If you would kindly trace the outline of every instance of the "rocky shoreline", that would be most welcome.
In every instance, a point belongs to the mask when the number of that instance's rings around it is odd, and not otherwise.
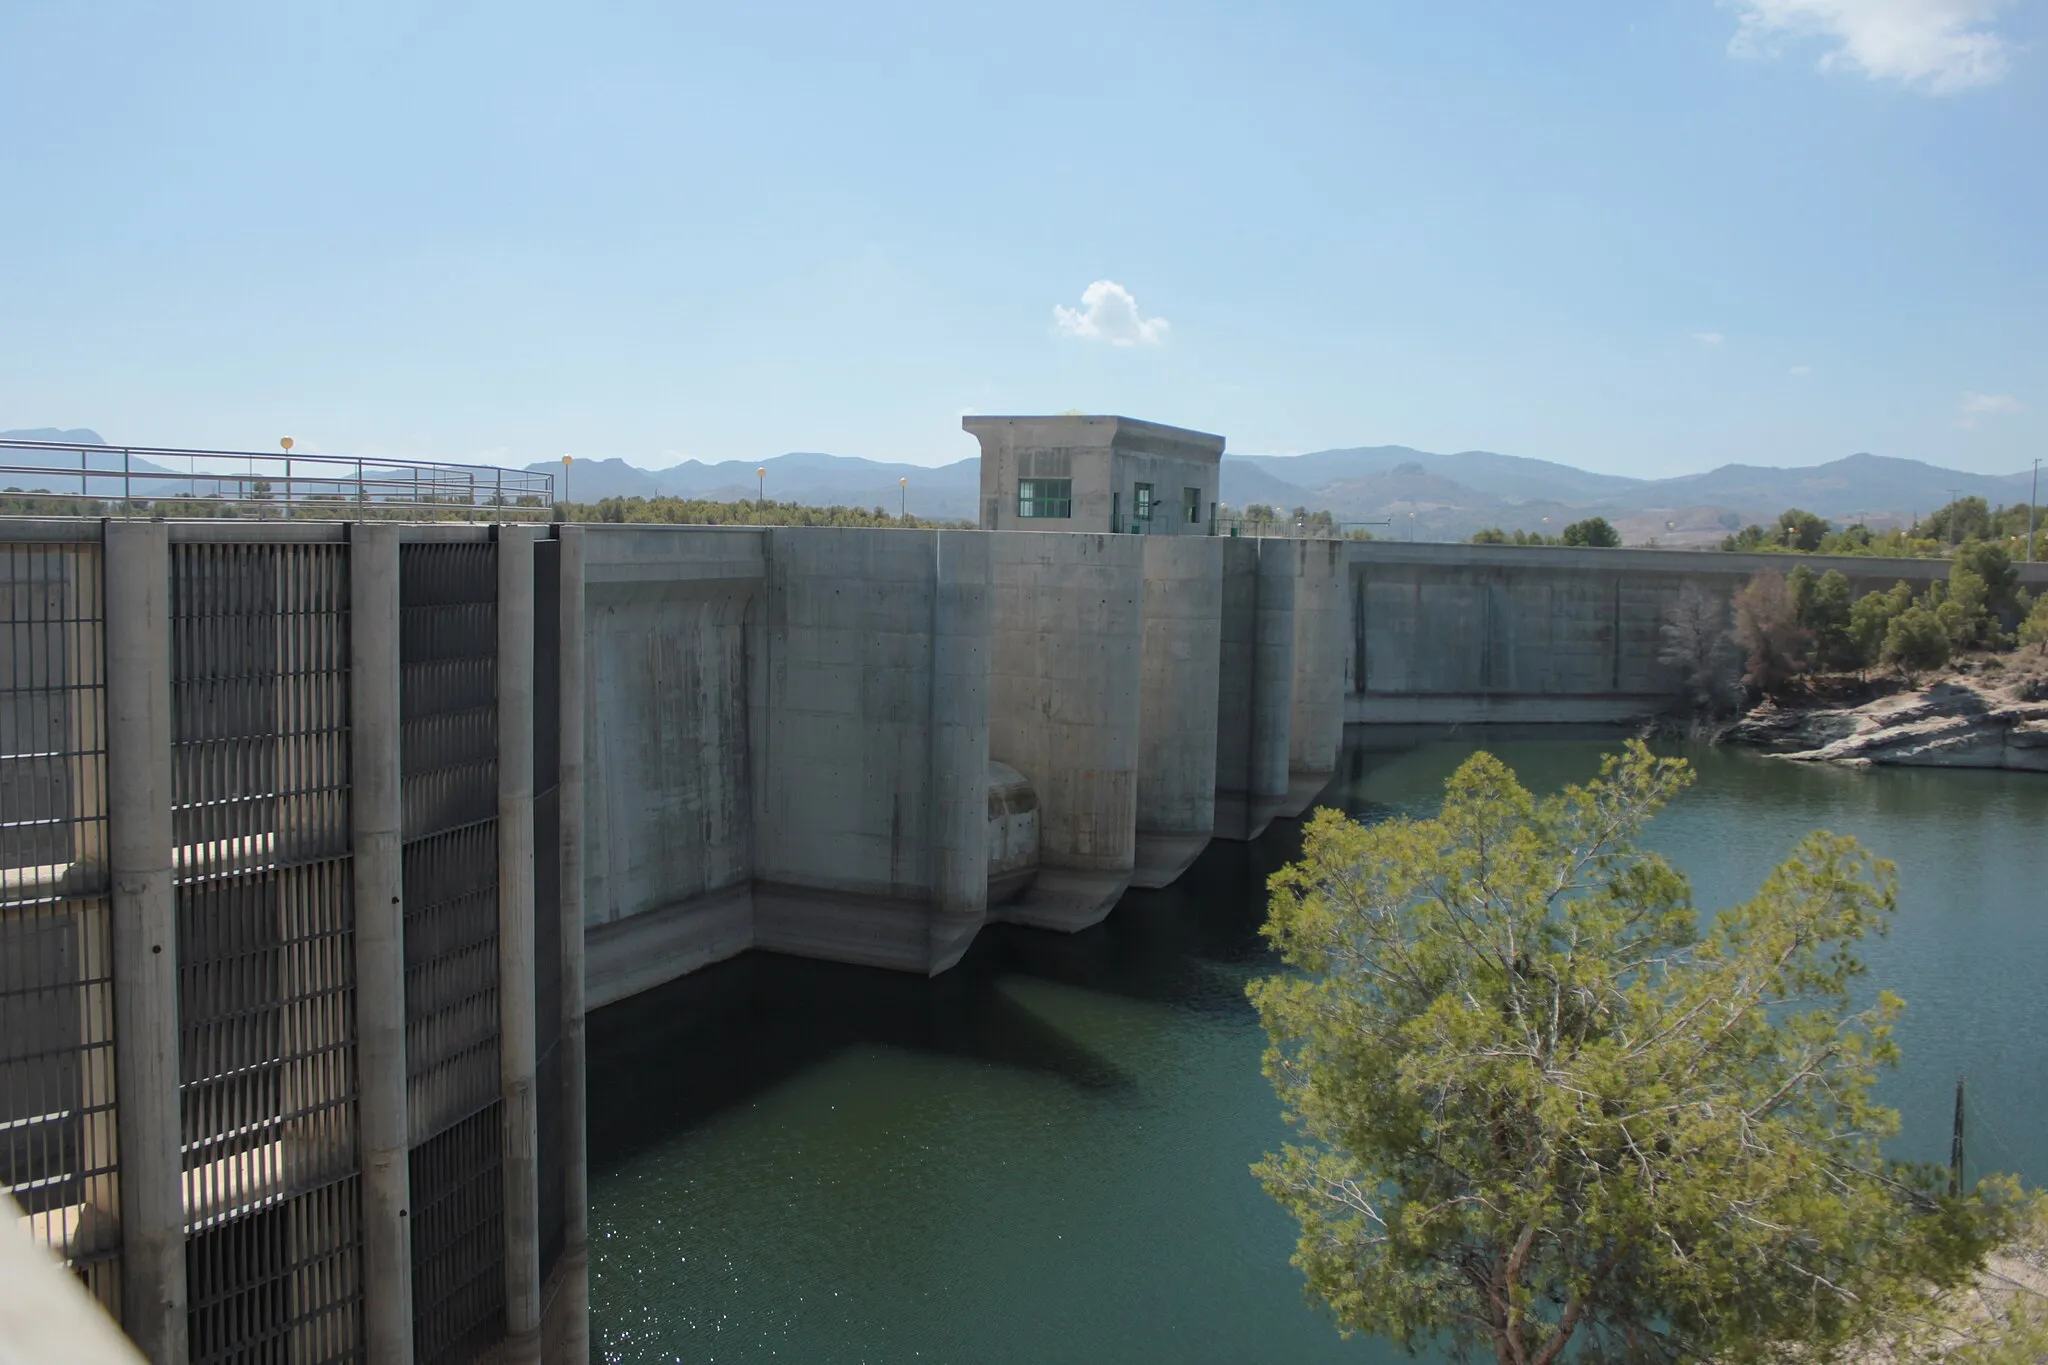
[[[1891,765],[2048,771],[2048,688],[2040,678],[1981,674],[1953,674],[1921,687],[1857,704],[1782,706],[1767,701],[1719,733],[1718,741],[1752,746],[1793,761],[1824,762],[1853,766]]]

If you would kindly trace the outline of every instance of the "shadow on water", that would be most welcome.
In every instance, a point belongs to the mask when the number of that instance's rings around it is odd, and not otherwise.
[[[1000,924],[985,929],[957,967],[935,978],[751,951],[595,1013],[589,1019],[589,1132],[593,1164],[613,1167],[856,1046],[877,1045],[1042,1072],[1084,1091],[1113,1093],[1131,1082],[1117,1060],[1082,1045],[996,987],[1004,978],[1021,977],[1203,1013],[1252,1015],[1242,985],[1270,956],[1259,937],[1265,879],[1299,851],[1300,825],[1278,820],[1266,835],[1251,844],[1214,842],[1173,887],[1130,891],[1104,923],[1073,935]]]

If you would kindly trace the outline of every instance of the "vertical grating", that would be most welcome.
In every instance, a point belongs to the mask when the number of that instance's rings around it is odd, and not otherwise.
[[[107,896],[102,575],[98,545],[21,545],[0,546],[0,1178],[26,1214],[27,1231],[62,1257],[108,1310],[118,1312],[119,1251],[110,926]]]
[[[503,1334],[505,1306],[503,1247],[502,1128],[499,1105],[495,1102],[411,1150],[413,1284],[415,1308],[415,1356],[421,1362],[472,1360]]]
[[[563,1125],[566,1113],[560,1050],[562,981],[560,908],[559,741],[560,541],[544,540],[535,545],[533,717],[535,794],[533,804],[536,1070],[535,1074],[536,1152],[540,1272],[544,1283],[564,1247],[567,1224]]]
[[[196,1362],[347,1362],[361,1359],[360,1200],[356,1107],[352,868],[348,853],[348,565],[339,545],[174,544],[171,584],[173,859],[178,905],[181,1099],[191,1361]]]
[[[496,817],[496,555],[492,543],[410,544],[401,547],[402,776],[404,836],[408,840]]]
[[[470,1360],[503,1335],[505,1305],[499,1055],[496,713],[497,574],[495,545],[482,543],[401,545],[401,689],[407,1051],[415,1351],[419,1365]]]

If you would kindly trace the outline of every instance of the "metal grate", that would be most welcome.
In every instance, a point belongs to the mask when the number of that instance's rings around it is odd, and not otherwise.
[[[174,544],[171,601],[174,876],[177,883],[184,1187],[192,1361],[347,1361],[361,1358],[360,1202],[356,1107],[352,872],[348,844],[348,564],[339,545]]]
[[[503,1245],[502,1124],[499,1104],[493,1103],[410,1152],[410,1173],[413,1202],[411,1226],[415,1315],[415,1356],[419,1362],[456,1362],[474,1359],[503,1334],[505,1304]]]
[[[118,1223],[110,925],[107,899],[103,639],[100,551],[95,545],[10,545],[0,549],[0,1178],[27,1214],[27,1230],[63,1258],[110,1311],[118,1311]]]
[[[499,1090],[498,927],[495,820],[417,841],[404,847],[408,1108],[414,1146],[496,1100]]]
[[[505,1303],[499,1049],[496,713],[497,571],[495,544],[423,544],[401,546],[401,687],[408,1102],[410,1120],[415,1354],[421,1365],[468,1360],[503,1335]]]
[[[408,840],[496,817],[496,557],[494,544],[410,544],[401,547],[402,774],[405,836]]]

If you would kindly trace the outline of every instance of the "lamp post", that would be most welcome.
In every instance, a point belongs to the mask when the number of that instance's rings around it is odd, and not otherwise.
[[[2030,563],[2034,561],[2036,506],[2038,502],[2038,482],[2040,459],[2036,458],[2033,462],[2033,485],[2030,497],[2027,559]]]
[[[562,483],[561,502],[566,505],[569,500],[569,482],[572,459],[570,454],[565,453],[561,458],[563,474]]]
[[[765,496],[765,466],[757,467],[757,500],[756,505],[757,523],[765,524],[762,515],[762,506]]]
[[[900,495],[899,512],[899,521],[907,520],[907,476],[899,477],[899,491]]]

